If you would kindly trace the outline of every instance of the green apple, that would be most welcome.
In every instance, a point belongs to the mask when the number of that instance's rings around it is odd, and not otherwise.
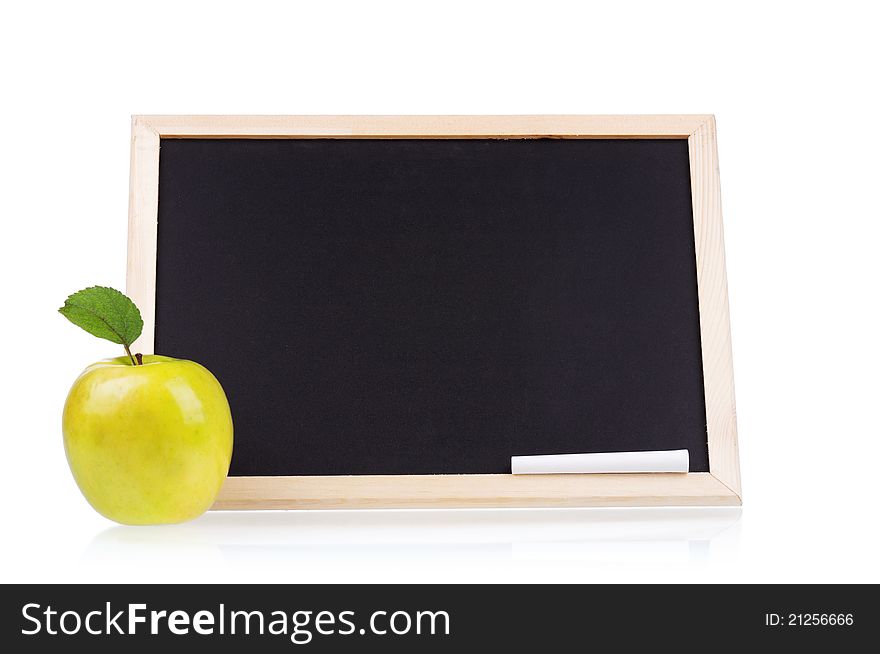
[[[137,363],[130,357],[108,359],[89,366],[75,381],[64,406],[62,424],[66,454],[75,479],[84,496],[99,513],[117,522],[134,525],[177,523],[197,517],[211,506],[228,471],[233,447],[233,426],[229,406],[221,385],[207,369],[195,362],[154,355],[138,356]]]

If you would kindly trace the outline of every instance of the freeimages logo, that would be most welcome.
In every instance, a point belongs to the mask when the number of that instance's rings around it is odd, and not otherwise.
[[[216,611],[199,610],[192,613],[185,610],[149,610],[145,603],[130,603],[118,611],[107,601],[102,608],[82,613],[75,610],[58,611],[50,605],[45,607],[36,603],[24,604],[21,612],[26,624],[21,630],[22,635],[29,636],[43,635],[55,636],[63,634],[69,636],[85,633],[95,636],[112,635],[149,635],[170,634],[175,636],[262,635],[288,636],[293,644],[307,644],[317,635],[326,636],[369,635],[386,636],[420,635],[431,636],[450,635],[450,617],[447,611],[392,611],[378,610],[371,613],[367,625],[357,628],[354,611],[345,610],[340,612],[303,610],[293,611],[229,610],[221,603]]]

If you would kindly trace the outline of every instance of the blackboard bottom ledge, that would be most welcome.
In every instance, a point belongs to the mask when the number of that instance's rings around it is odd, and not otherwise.
[[[741,498],[711,473],[670,474],[583,474],[533,475],[413,475],[228,477],[212,510],[358,509],[425,508],[487,508],[677,506],[741,506]]]

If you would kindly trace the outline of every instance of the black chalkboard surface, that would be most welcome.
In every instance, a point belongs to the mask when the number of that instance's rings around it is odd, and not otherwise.
[[[215,373],[227,392],[235,423],[235,447],[230,475],[346,475],[510,472],[510,455],[688,448],[691,472],[709,471],[687,139],[162,139],[160,148],[155,352],[200,361]]]

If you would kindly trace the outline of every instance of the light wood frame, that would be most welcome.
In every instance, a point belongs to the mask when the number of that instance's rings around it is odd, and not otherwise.
[[[152,352],[155,322],[159,150],[162,138],[587,138],[592,139],[664,138],[687,139],[689,150],[710,472],[681,474],[525,475],[304,476],[290,477],[228,477],[213,509],[235,509],[634,506],[683,505],[740,505],[741,495],[732,360],[715,125],[713,115],[643,115],[607,116],[554,115],[550,116],[133,116],[132,121],[127,292],[142,310],[145,331],[135,346],[143,353]]]

